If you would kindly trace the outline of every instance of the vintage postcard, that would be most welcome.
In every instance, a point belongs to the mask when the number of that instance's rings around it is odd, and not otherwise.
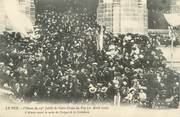
[[[93,117],[98,116],[107,117],[111,116],[118,117],[180,117],[180,54],[180,0],[0,0],[0,117],[50,117]]]

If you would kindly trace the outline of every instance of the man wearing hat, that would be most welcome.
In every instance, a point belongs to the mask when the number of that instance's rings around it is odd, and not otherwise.
[[[115,90],[114,100],[114,104],[115,106],[119,106],[120,104],[121,99],[120,92],[120,83],[117,77],[114,77],[113,81],[113,85]]]

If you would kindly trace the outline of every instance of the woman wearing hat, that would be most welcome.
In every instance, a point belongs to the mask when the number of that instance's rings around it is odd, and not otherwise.
[[[125,100],[130,103],[134,103],[134,97],[136,90],[135,88],[130,88],[129,91],[128,95],[125,97]]]

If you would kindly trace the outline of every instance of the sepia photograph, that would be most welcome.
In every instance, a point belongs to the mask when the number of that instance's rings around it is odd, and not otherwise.
[[[62,116],[73,117],[77,116],[88,117],[100,116],[131,117],[180,117],[180,25],[180,0],[0,0],[0,106],[0,117],[38,117],[53,116],[57,117]]]

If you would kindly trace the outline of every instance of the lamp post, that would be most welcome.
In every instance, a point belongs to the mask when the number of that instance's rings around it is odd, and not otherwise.
[[[171,47],[170,54],[171,54],[170,57],[171,61],[170,59],[171,65],[171,69],[175,68],[174,67],[173,55],[174,47],[174,43],[173,45],[175,38],[176,40],[176,36],[174,31],[173,26],[168,26],[169,32],[169,36],[171,40],[171,45],[170,49]]]
[[[173,14],[164,14],[164,16],[170,26],[169,27],[169,34],[171,34],[171,49],[172,53],[171,51],[171,57],[173,58],[173,42],[176,37],[175,33],[173,29],[173,27],[175,27],[180,26],[180,14],[174,13],[175,14],[171,13]],[[174,59],[171,60],[171,64],[172,66],[170,67],[173,67],[173,61],[172,60]]]
[[[180,15],[176,13],[172,13],[170,14],[164,14],[164,16],[169,25],[168,30],[169,28],[169,36],[171,39],[171,56],[170,54],[171,58],[171,62],[170,60],[171,64],[171,68],[173,69],[174,68],[173,63],[174,63],[173,60],[173,50],[174,46],[173,43],[176,38],[176,33],[175,35],[174,27],[176,27],[180,25]]]

